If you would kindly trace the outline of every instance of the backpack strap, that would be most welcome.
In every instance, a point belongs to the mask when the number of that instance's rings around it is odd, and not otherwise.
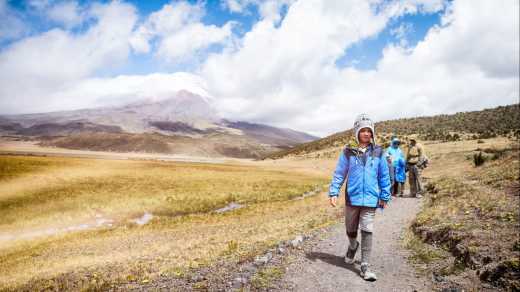
[[[351,156],[355,156],[355,154],[351,148],[347,146],[346,146],[343,151],[344,154],[348,162]]]
[[[381,158],[383,153],[383,151],[382,147],[381,147],[377,145],[375,146],[374,147],[372,151],[372,157],[376,157]]]
[[[383,150],[381,146],[375,145],[376,146],[372,146],[371,154],[372,158],[376,157],[381,158],[383,154]],[[351,156],[357,156],[357,150],[351,148],[347,146],[346,146],[343,151],[344,154],[347,160],[349,161]]]

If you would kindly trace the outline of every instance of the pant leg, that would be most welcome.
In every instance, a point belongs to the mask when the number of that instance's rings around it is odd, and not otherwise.
[[[367,264],[370,262],[370,258],[372,249],[372,242],[373,228],[376,208],[363,207],[360,213],[360,218],[361,240],[361,262]]]
[[[398,185],[398,193],[399,195],[403,195],[404,194],[404,190],[405,184],[404,182],[399,182]]]
[[[413,184],[411,182],[411,186],[413,185],[414,189],[413,194],[411,188],[411,194],[414,196],[422,192],[422,187],[420,179],[420,170],[417,166],[413,165],[411,169],[411,173],[413,174]]]
[[[355,238],[357,237],[358,229],[360,218],[360,212],[362,207],[355,206],[351,206],[347,204],[346,206],[345,204],[345,222],[346,232],[347,236],[351,238]]]
[[[423,193],[423,189],[421,179],[421,174],[422,170],[417,167],[416,168],[416,179],[417,189],[417,193]]]
[[[409,176],[408,174],[410,189],[410,194],[411,196],[415,196],[417,193],[416,177],[415,173],[415,169],[416,169],[415,165],[410,165],[409,168]]]
[[[366,232],[373,232],[373,227],[376,210],[376,208],[368,207],[359,207],[361,208],[359,216],[359,229]]]

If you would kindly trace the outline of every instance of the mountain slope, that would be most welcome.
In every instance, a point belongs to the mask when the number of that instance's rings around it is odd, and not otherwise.
[[[385,121],[375,123],[376,130],[378,134],[378,138],[389,138],[391,134],[404,135],[418,135],[421,140],[446,140],[457,139],[464,135],[468,136],[468,138],[487,138],[499,135],[503,135],[512,134],[516,136],[520,136],[520,104],[512,104],[514,105],[500,106],[495,108],[469,112],[461,112],[450,115],[441,115],[425,117],[420,117],[400,119]],[[301,144],[295,147],[270,154],[263,158],[277,159],[292,155],[297,155],[306,154],[331,148],[346,145],[353,136],[353,130],[349,129],[311,142]]]
[[[0,116],[0,134],[4,135],[28,137],[34,140],[40,140],[42,145],[78,149],[124,152],[128,151],[210,156],[227,156],[245,158],[257,158],[276,151],[317,139],[317,137],[289,129],[239,121],[232,121],[221,118],[211,104],[211,99],[183,90],[168,98],[157,100],[151,98],[120,106],[98,108],[35,114]]]

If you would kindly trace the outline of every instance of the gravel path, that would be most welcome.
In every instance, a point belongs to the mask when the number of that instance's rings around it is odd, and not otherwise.
[[[407,251],[402,247],[401,238],[404,230],[420,209],[420,201],[413,198],[396,198],[391,203],[382,213],[379,209],[376,215],[371,266],[379,278],[376,282],[367,282],[359,277],[359,269],[360,249],[356,255],[356,262],[354,266],[348,266],[343,259],[347,246],[347,240],[343,223],[333,227],[330,232],[308,252],[289,266],[282,281],[284,290],[307,291],[431,291],[430,281],[414,273],[414,268],[406,261]]]

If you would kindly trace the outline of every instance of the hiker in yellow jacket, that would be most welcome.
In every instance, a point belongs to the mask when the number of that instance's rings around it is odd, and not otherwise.
[[[410,196],[420,198],[423,196],[421,194],[423,191],[422,185],[420,179],[420,165],[425,159],[424,151],[422,145],[418,143],[413,137],[410,141],[406,157],[407,167],[409,172]]]

